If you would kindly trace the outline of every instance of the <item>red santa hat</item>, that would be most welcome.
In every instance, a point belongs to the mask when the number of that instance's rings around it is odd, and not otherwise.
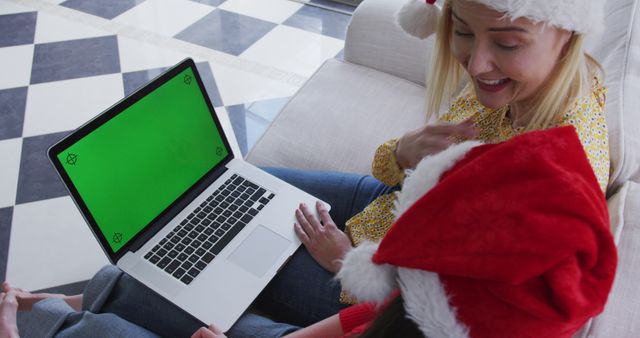
[[[481,4],[491,9],[504,13],[507,18],[514,20],[521,18],[526,18],[536,22],[542,22],[570,31],[585,35],[598,33],[603,29],[604,13],[603,6],[605,1],[599,0],[556,0],[550,1],[528,0],[467,0]],[[411,35],[424,39],[431,35],[436,29],[437,21],[440,15],[440,9],[445,1],[453,1],[451,0],[409,0],[400,10],[397,14],[396,21],[405,31]]]
[[[580,329],[588,319],[602,311],[613,282],[617,260],[616,248],[610,231],[606,201],[574,128],[570,126],[527,133],[500,144],[482,145],[472,141],[458,144],[434,156],[425,158],[406,179],[396,205],[398,218],[380,244],[363,244],[348,254],[338,275],[344,289],[361,301],[383,302],[393,290],[400,289],[408,316],[427,337],[569,337]]]

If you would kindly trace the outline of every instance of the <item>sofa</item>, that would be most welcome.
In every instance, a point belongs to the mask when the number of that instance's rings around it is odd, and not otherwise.
[[[386,140],[397,137],[425,123],[425,80],[434,38],[421,40],[408,36],[395,23],[395,13],[406,0],[364,0],[354,13],[347,33],[343,60],[333,59],[327,60],[287,104],[247,156],[247,160],[257,165],[354,172],[368,174],[375,149]],[[609,131],[611,166],[607,195],[612,230],[618,246],[619,264],[614,285],[604,312],[589,322],[576,336],[581,337],[640,337],[640,289],[635,283],[640,281],[640,19],[638,0],[611,0],[605,2],[605,29],[601,36],[587,41],[588,50],[603,65],[608,89],[606,115]]]

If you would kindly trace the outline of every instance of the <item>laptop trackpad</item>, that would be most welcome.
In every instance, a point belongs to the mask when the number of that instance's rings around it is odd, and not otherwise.
[[[253,231],[235,250],[227,259],[236,264],[245,270],[260,278],[266,273],[281,256],[284,251],[289,247],[290,241],[262,225],[258,225]]]

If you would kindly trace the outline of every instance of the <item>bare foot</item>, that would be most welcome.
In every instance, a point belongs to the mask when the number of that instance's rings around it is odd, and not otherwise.
[[[6,293],[4,292],[0,292],[0,337],[15,338],[19,337],[17,325],[17,308],[18,306],[15,294],[15,292],[11,291]]]
[[[27,291],[23,290],[19,288],[14,288],[10,286],[6,281],[2,285],[2,292],[7,293],[13,291],[17,300],[18,304],[18,311],[30,311],[35,303],[45,299],[52,298],[60,298],[64,299],[66,296],[62,294],[38,293],[31,293]]]

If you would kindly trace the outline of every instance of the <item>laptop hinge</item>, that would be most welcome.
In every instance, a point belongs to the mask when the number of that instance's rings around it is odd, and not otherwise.
[[[154,236],[179,213],[185,208],[205,190],[218,178],[227,171],[227,163],[233,158],[230,156],[223,162],[219,163],[217,167],[210,172],[172,205],[169,209],[164,212],[157,218],[141,233],[129,244],[125,251],[129,251],[136,252]]]

